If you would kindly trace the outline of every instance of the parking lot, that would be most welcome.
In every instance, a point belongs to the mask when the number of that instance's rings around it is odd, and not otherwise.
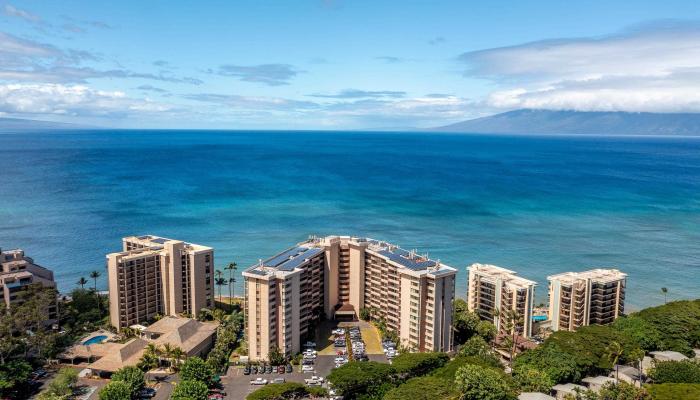
[[[337,352],[342,350],[347,352],[348,346],[353,353],[352,344],[353,340],[349,332],[344,330],[358,326],[360,334],[352,334],[355,338],[354,342],[361,341],[364,346],[355,345],[355,349],[364,349],[364,353],[370,361],[383,362],[389,362],[383,352],[379,335],[376,329],[366,322],[345,322],[337,324],[330,321],[324,321],[324,325],[318,329],[316,348],[317,354],[313,362],[313,371],[302,373],[299,365],[293,367],[293,372],[289,373],[254,374],[244,375],[243,368],[230,368],[227,376],[222,377],[227,399],[244,400],[248,394],[263,386],[253,385],[249,381],[259,378],[265,379],[269,382],[277,378],[282,378],[287,382],[295,382],[304,383],[304,380],[313,376],[327,377],[335,366],[341,364],[336,362]],[[335,346],[334,340],[342,336],[346,342],[343,347]],[[346,332],[341,335],[332,334],[333,330],[340,328]],[[326,388],[326,382],[322,385]],[[306,359],[312,360],[311,356]]]

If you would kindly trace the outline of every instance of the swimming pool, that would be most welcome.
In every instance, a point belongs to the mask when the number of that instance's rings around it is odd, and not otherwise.
[[[535,322],[539,322],[547,320],[547,316],[545,315],[535,315],[537,316],[533,316],[532,319]]]
[[[97,335],[99,336],[95,336],[83,342],[83,345],[99,344],[100,343],[106,339],[107,339],[107,336],[103,335]]]

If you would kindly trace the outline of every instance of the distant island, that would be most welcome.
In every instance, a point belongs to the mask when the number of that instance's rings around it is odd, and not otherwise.
[[[620,112],[588,112],[521,109],[434,128],[430,131],[477,133],[524,134],[560,134],[637,135],[686,136],[700,136],[700,113],[642,113]]]
[[[0,118],[0,133],[18,131],[36,130],[83,129],[91,128],[84,125],[48,121],[12,118]]]

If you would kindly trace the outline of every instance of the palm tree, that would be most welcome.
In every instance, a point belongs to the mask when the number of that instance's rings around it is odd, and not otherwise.
[[[101,273],[100,272],[95,270],[90,273],[90,279],[91,277],[94,281],[94,289],[96,293],[97,291],[97,280],[101,275]]]
[[[173,366],[172,363],[173,352],[174,348],[170,343],[166,342],[162,346],[160,350],[160,354],[170,363],[171,370]]]
[[[512,309],[508,309],[503,312],[496,311],[497,315],[503,318],[504,322],[504,329],[510,336],[507,341],[508,349],[510,355],[509,364],[512,366],[513,359],[517,348],[518,327],[523,324],[524,320],[523,316],[516,310]]]
[[[219,290],[219,302],[221,305],[222,301],[222,286],[226,284],[226,279],[222,278],[223,277],[219,277],[215,279],[215,284],[218,286]],[[219,272],[221,271],[216,271]]]
[[[97,296],[98,310],[100,314],[100,316],[102,316],[101,309],[101,300],[98,292],[97,291],[97,280],[100,276],[101,275],[99,271],[95,270],[90,273],[90,279],[91,277],[94,281],[94,287],[95,295]]]
[[[623,353],[623,349],[620,343],[616,341],[612,341],[607,348],[608,357],[611,361],[615,370],[615,375],[616,381],[618,381],[618,371],[617,364],[620,358]]]
[[[667,301],[667,298],[668,288],[664,287],[662,287],[661,290],[664,296],[664,302],[666,305]]]
[[[85,277],[80,277],[80,278],[77,283],[77,284],[81,286],[81,289],[84,289],[84,285],[88,283],[88,282]]]
[[[229,290],[229,303],[233,305],[233,298],[234,292],[233,294],[232,284],[236,281],[234,277],[233,276],[233,272],[238,269],[237,268],[237,264],[234,262],[230,262],[227,267],[225,267],[229,272],[229,278],[228,282]]]
[[[173,360],[173,362],[175,366],[175,370],[179,369],[180,360],[184,359],[186,357],[186,353],[179,347],[176,346],[172,348],[171,352],[171,356]]]
[[[630,359],[634,361],[636,365],[635,366],[639,371],[639,375],[640,385],[640,387],[642,383],[642,379],[641,364],[643,359],[645,355],[645,351],[639,348],[635,348],[637,349],[632,350],[629,355]]]

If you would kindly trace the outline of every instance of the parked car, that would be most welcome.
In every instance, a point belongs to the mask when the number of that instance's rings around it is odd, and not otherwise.
[[[273,381],[273,383],[280,384],[280,383],[284,383],[287,381],[283,378],[275,378]]]
[[[285,367],[282,365],[278,365],[276,369],[278,374],[283,374],[285,371]]]
[[[155,397],[156,394],[156,390],[152,388],[142,388],[138,393],[138,397],[142,399],[147,398],[151,398]]]
[[[322,381],[315,379],[317,377],[311,377],[313,378],[308,378],[304,380],[305,384],[312,386],[318,386],[322,385]]]
[[[314,369],[313,365],[303,365],[302,368],[302,372],[313,372],[314,370]]]
[[[213,393],[208,395],[208,400],[222,400],[226,397],[225,396],[219,393]]]
[[[257,378],[255,379],[250,381],[250,384],[253,385],[266,385],[268,382],[268,380],[263,378]]]
[[[253,374],[257,374],[258,370],[257,366],[253,365],[251,368],[251,373]]]
[[[287,364],[286,368],[286,372],[288,373],[292,373],[293,372],[293,368],[291,364]]]
[[[271,374],[273,371],[273,367],[271,365],[267,365],[265,372],[267,374]]]
[[[249,375],[251,372],[251,370],[250,366],[246,365],[243,370],[243,374],[245,375]]]
[[[314,348],[316,347],[316,343],[311,341],[307,341],[304,345],[304,347],[310,348]]]

